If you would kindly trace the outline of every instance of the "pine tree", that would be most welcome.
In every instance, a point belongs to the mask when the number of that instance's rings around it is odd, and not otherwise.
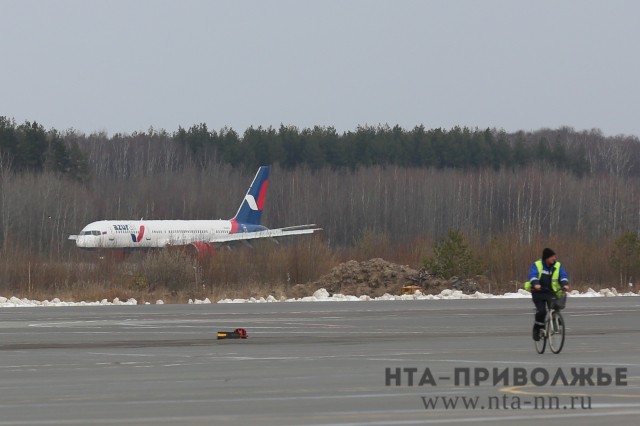
[[[455,276],[463,278],[471,277],[481,273],[481,263],[464,240],[464,236],[461,232],[450,230],[447,237],[441,237],[434,247],[434,256],[425,260],[424,265],[427,270],[433,274],[448,279]]]

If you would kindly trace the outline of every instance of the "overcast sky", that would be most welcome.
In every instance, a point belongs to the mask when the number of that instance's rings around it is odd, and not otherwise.
[[[151,127],[172,131],[203,122],[215,130],[227,125],[242,133],[248,126],[335,126],[340,132],[355,129],[358,125],[397,124],[408,129],[423,123],[427,128],[462,126],[503,129],[510,131],[570,126],[578,130],[601,129],[605,135],[640,135],[640,1],[560,1],[475,1],[325,1],[174,1],[0,0],[0,115],[42,123],[47,128],[131,133]]]

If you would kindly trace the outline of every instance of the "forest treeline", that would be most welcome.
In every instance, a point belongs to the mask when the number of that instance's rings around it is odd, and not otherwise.
[[[25,295],[39,289],[41,296],[113,291],[120,297],[148,292],[175,292],[184,286],[192,291],[205,282],[209,293],[229,297],[286,289],[296,283],[313,281],[342,261],[380,257],[420,269],[440,238],[453,230],[461,233],[481,263],[481,270],[500,288],[512,290],[545,245],[558,252],[575,285],[597,287],[625,284],[640,275],[640,230],[640,145],[635,137],[604,137],[599,131],[577,132],[567,128],[508,134],[500,131],[457,128],[449,130],[416,128],[410,131],[384,126],[359,128],[339,135],[331,128],[248,129],[241,138],[231,130],[211,131],[203,124],[171,134],[151,130],[130,135],[84,134],[46,130],[36,123],[19,124],[7,118],[0,119],[0,294],[9,291]],[[259,164],[273,164],[263,221],[269,227],[316,223],[324,229],[320,236],[297,238],[274,247],[269,241],[254,250],[242,248],[220,252],[204,266],[175,254],[133,258],[123,264],[110,264],[78,250],[67,238],[92,221],[104,219],[216,219],[233,217]]]
[[[105,132],[87,135],[73,131],[46,130],[36,122],[17,123],[12,119],[0,116],[0,161],[17,172],[40,172],[47,169],[79,181],[107,175],[122,177],[181,171],[192,166],[203,168],[214,164],[223,163],[249,170],[265,164],[276,165],[288,170],[304,167],[314,170],[323,168],[355,170],[362,167],[379,166],[473,170],[484,169],[514,169],[529,166],[560,169],[578,176],[604,174],[623,177],[640,176],[640,143],[636,136],[604,137],[599,130],[577,132],[570,128],[509,133],[494,129],[479,130],[460,127],[427,129],[421,125],[409,130],[394,126],[362,126],[353,131],[339,133],[332,127],[299,128],[292,126],[247,128],[242,135],[229,128],[210,130],[206,124],[198,124],[186,129],[181,127],[173,133],[153,130],[108,136]]]
[[[15,121],[0,115],[0,170],[12,170],[16,172],[33,172],[38,173],[48,170],[53,171],[60,175],[77,179],[84,179],[88,177],[86,155],[81,151],[77,141],[71,140],[54,129],[48,131],[41,125],[36,122],[27,122],[16,126]]]

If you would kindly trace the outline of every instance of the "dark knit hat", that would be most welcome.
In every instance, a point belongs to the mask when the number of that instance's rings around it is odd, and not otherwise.
[[[548,258],[553,256],[556,254],[552,249],[548,248],[544,248],[542,255],[542,260],[544,261]]]

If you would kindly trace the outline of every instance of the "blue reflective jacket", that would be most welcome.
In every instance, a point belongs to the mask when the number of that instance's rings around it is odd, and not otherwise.
[[[548,292],[552,291],[558,293],[561,289],[561,287],[568,285],[568,276],[564,268],[560,262],[556,262],[553,266],[547,266],[545,262],[540,259],[533,263],[530,269],[528,278],[530,279],[525,285],[525,289],[531,291],[532,287],[540,283],[540,277],[543,275],[549,275],[551,276],[549,281],[551,286],[550,288],[543,287],[538,291],[543,292]]]

